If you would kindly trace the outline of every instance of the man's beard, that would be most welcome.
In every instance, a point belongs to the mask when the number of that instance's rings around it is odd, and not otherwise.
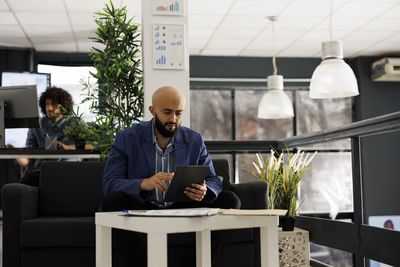
[[[174,124],[170,122],[168,122],[164,124],[158,119],[157,115],[155,115],[155,127],[158,133],[162,136],[167,138],[171,138],[175,136],[179,128],[179,125],[175,124],[175,126],[176,126],[174,130],[169,130],[165,127],[169,124]]]
[[[48,112],[50,113],[46,113],[46,117],[51,120],[51,121],[56,122],[63,118],[63,115],[61,113],[57,112]]]

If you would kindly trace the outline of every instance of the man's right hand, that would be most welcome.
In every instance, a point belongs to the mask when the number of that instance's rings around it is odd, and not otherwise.
[[[19,157],[17,158],[16,159],[17,163],[22,167],[26,167],[30,164],[30,160],[27,158],[23,158]],[[10,144],[6,144],[5,147],[8,148],[14,148],[14,146]]]
[[[158,188],[163,191],[166,191],[167,189],[166,185],[164,181],[170,181],[174,175],[174,173],[172,173],[158,172],[158,173],[149,178],[143,179],[143,180],[140,185],[141,190],[150,191],[156,188]]]

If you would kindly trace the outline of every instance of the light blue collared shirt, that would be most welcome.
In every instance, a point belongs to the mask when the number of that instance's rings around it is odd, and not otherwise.
[[[175,160],[175,155],[174,138],[172,138],[165,149],[160,148],[156,140],[154,120],[153,121],[153,125],[152,129],[153,137],[153,143],[155,147],[155,174],[159,172],[165,172],[167,173],[174,172],[176,167]],[[150,202],[160,207],[166,207],[171,205],[171,202],[164,202],[165,193],[157,188],[153,190],[150,198]],[[168,189],[169,181],[165,181]]]

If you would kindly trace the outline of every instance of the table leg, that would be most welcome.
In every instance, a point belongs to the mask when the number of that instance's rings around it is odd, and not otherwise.
[[[112,244],[111,233],[111,227],[107,227],[99,225],[96,225],[96,267],[111,267],[112,263],[112,253],[111,248]]]
[[[279,259],[278,236],[278,229],[275,225],[274,227],[260,227],[260,239],[261,263],[261,267],[274,267],[279,266]]]
[[[167,251],[168,247],[167,240],[167,234],[155,233],[148,233],[147,238],[147,249],[148,263],[148,267],[167,267],[168,264],[167,259]]]
[[[196,266],[199,267],[211,267],[211,231],[209,230],[204,230],[202,231],[196,232]]]

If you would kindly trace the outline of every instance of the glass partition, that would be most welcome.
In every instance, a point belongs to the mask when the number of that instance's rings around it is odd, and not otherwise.
[[[352,122],[352,102],[351,98],[331,99],[311,99],[308,95],[309,91],[299,90],[296,93],[296,135],[304,134],[319,131],[325,129],[331,129]],[[345,140],[341,140],[334,142],[326,143],[322,143],[310,146],[311,147],[338,149],[350,149],[350,139]]]
[[[333,220],[338,212],[353,212],[353,206],[352,172],[351,161],[351,152],[319,152],[309,166],[309,169],[306,173],[302,181],[302,185],[300,189],[300,199],[302,203],[299,208],[298,212],[302,214],[309,213],[328,213]]]
[[[232,140],[232,99],[230,90],[192,90],[190,95],[191,103],[191,109],[190,116],[192,129],[202,133],[205,140]]]
[[[329,265],[327,266],[344,267],[352,267],[353,265],[352,254],[344,251],[312,243],[310,243],[310,258],[311,258],[320,262]],[[315,265],[318,266],[323,266],[321,265]]]

